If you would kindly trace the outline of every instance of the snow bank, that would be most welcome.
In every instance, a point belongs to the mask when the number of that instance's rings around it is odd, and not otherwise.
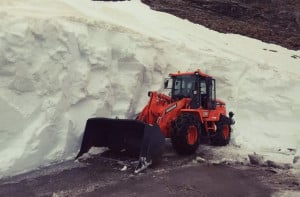
[[[45,0],[42,4],[35,0],[26,1],[0,1],[0,124],[0,176],[11,175],[63,160],[74,158],[79,148],[85,122],[88,118],[97,116],[126,118],[138,113],[147,101],[147,90],[162,90],[162,82],[169,72],[193,70],[199,68],[217,78],[217,96],[227,101],[228,109],[235,112],[237,122],[231,146],[221,149],[230,152],[237,150],[247,154],[254,151],[268,155],[274,159],[281,158],[282,152],[289,148],[296,150],[288,158],[284,157],[287,162],[291,162],[294,155],[300,155],[300,142],[298,118],[300,114],[300,85],[300,59],[290,57],[294,55],[300,56],[300,52],[288,50],[278,46],[266,44],[256,40],[234,35],[221,34],[170,15],[152,11],[138,1],[112,2],[94,2],[86,0]]]

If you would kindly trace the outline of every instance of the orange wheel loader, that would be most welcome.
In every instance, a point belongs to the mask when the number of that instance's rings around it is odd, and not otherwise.
[[[216,84],[215,79],[197,69],[195,72],[173,73],[169,74],[169,78],[165,79],[164,88],[170,90],[170,94],[167,95],[153,91],[148,92],[149,100],[147,104],[135,120],[122,119],[92,118],[87,121],[83,137],[81,148],[76,158],[80,157],[84,153],[88,151],[92,146],[107,147],[112,150],[117,151],[125,150],[139,157],[139,163],[134,172],[139,172],[145,169],[161,156],[165,142],[165,138],[170,138],[174,149],[179,154],[184,155],[193,154],[197,149],[199,145],[201,137],[209,138],[212,145],[222,146],[229,144],[232,129],[231,127],[235,122],[233,118],[233,112],[229,112],[228,117],[226,114],[226,108],[224,102],[216,98]]]

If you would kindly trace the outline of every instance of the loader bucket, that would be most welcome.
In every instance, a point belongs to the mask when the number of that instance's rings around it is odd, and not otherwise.
[[[151,126],[140,121],[136,120],[120,119],[98,118],[92,118],[87,120],[87,121],[80,150],[76,158],[89,151],[90,148],[94,146],[97,147],[107,147],[114,151],[119,151],[124,149],[131,155],[133,155],[139,158],[145,158],[149,161],[153,161],[159,158],[162,153],[165,141],[164,137],[160,129],[157,125]]]

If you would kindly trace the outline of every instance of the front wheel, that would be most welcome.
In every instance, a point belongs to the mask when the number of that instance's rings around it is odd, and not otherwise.
[[[200,131],[200,123],[198,119],[195,116],[191,114],[181,114],[175,121],[172,127],[171,138],[172,145],[175,150],[178,154],[185,155],[193,154],[197,149],[199,145]]]
[[[231,136],[231,131],[230,120],[226,116],[222,115],[221,114],[220,119],[216,124],[217,129],[215,135],[211,137],[211,141],[212,145],[220,146],[224,146],[228,144],[230,140]]]

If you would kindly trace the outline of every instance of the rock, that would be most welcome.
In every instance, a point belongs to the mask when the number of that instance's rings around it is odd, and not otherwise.
[[[266,163],[268,167],[279,168],[281,168],[281,166],[273,161],[267,160]]]
[[[267,160],[266,163],[267,166],[270,167],[281,169],[285,169],[288,170],[286,169],[291,169],[292,167],[292,165],[287,163],[278,163],[273,161]]]
[[[295,156],[293,160],[293,164],[297,163],[298,161],[299,163],[300,157],[300,156]]]
[[[300,158],[300,156],[295,156],[293,160],[294,165],[295,163],[299,162]]]
[[[255,153],[254,154],[250,154],[248,155],[250,163],[254,165],[263,165],[264,163],[264,157],[261,155],[259,155]]]

